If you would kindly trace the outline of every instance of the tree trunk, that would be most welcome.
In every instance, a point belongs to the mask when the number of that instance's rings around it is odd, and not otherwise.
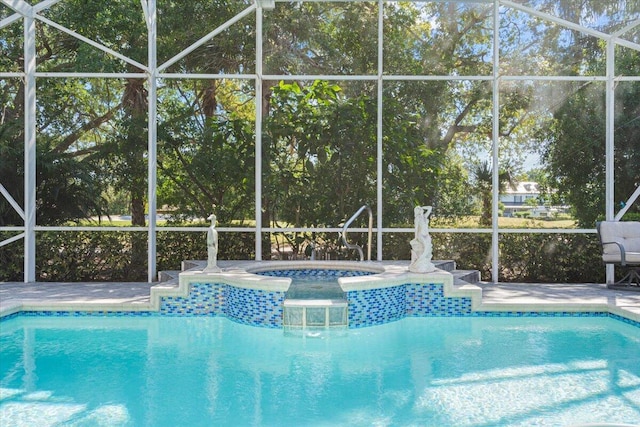
[[[123,106],[128,116],[127,134],[125,137],[123,151],[127,159],[127,175],[131,198],[131,208],[132,226],[146,226],[145,211],[147,166],[144,154],[147,149],[147,121],[148,93],[144,86],[144,79],[128,79],[125,88],[123,98]],[[146,273],[147,243],[147,234],[142,232],[133,232],[131,243],[131,262],[129,270],[131,280],[143,280]]]
[[[482,211],[479,223],[481,227],[482,226],[492,226],[492,193],[484,193],[481,195],[482,199]]]

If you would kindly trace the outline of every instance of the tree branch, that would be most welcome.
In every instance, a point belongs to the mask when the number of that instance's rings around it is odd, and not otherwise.
[[[59,144],[55,147],[53,151],[59,153],[64,152],[73,144],[85,133],[98,127],[104,123],[112,119],[116,112],[122,107],[122,103],[120,103],[103,115],[95,118],[92,120],[85,123],[79,128],[70,134]]]
[[[185,195],[188,195],[188,197],[195,201],[196,204],[198,205],[202,212],[206,212],[206,208],[200,201],[197,196],[196,196],[190,191],[189,187],[180,182],[180,180],[176,179],[174,174],[172,174],[170,170],[164,167],[163,163],[160,161],[158,161],[158,169],[165,173],[168,178],[183,191]]]
[[[209,192],[207,188],[203,186],[201,182],[194,176],[190,170],[189,165],[184,158],[178,147],[174,147],[174,153],[177,155],[178,159],[183,166],[183,169],[192,181],[204,195],[213,200],[219,203],[219,200],[215,200],[214,195]]]

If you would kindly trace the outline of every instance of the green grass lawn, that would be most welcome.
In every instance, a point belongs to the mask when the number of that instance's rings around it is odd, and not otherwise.
[[[576,228],[576,222],[572,219],[567,219],[547,220],[530,218],[498,217],[498,226],[501,228],[530,228],[537,229],[550,228],[571,229]],[[440,221],[436,218],[431,221],[430,226],[433,228],[479,228],[479,216],[467,216],[452,223],[451,221]]]
[[[499,227],[506,228],[576,228],[576,224],[575,220],[571,219],[546,220],[532,219],[499,217],[498,221]]]

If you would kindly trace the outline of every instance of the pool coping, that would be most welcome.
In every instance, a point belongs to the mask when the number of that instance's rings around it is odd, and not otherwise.
[[[278,289],[287,289],[291,279],[257,276],[255,272],[293,264],[298,268],[330,267],[341,268],[378,268],[383,270],[374,276],[347,277],[338,279],[343,289],[353,290],[379,287],[382,280],[387,287],[407,283],[443,283],[445,297],[470,297],[472,302],[472,312],[523,313],[580,313],[607,313],[640,323],[640,293],[609,289],[604,284],[482,283],[472,284],[456,280],[451,273],[441,270],[426,274],[409,273],[408,262],[392,261],[366,263],[350,263],[331,261],[295,261],[289,262],[267,261],[228,261],[220,263],[221,272],[205,272],[197,267],[181,273],[174,279],[161,283],[119,282],[97,283],[58,283],[40,282],[30,283],[0,282],[0,318],[24,311],[123,312],[156,312],[159,308],[160,298],[166,296],[184,295],[188,292],[189,284],[206,278],[211,281],[218,280],[233,286],[258,289],[266,283]]]

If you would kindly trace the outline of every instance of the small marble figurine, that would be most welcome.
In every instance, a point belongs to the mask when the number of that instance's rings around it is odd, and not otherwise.
[[[217,267],[218,237],[218,233],[215,228],[216,222],[216,216],[212,213],[207,219],[211,221],[211,225],[208,230],[207,237],[207,243],[208,255],[207,266],[204,271],[207,272],[217,272],[221,271],[219,267]]]
[[[415,238],[410,241],[411,248],[411,263],[409,267],[409,272],[422,273],[432,272],[436,270],[435,265],[431,262],[432,258],[432,245],[431,238],[428,231],[429,225],[429,217],[432,210],[432,206],[416,206],[414,210]]]

